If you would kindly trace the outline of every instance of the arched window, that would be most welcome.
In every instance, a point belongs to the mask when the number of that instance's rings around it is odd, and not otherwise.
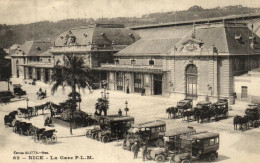
[[[197,84],[198,72],[197,67],[193,64],[191,64],[186,67],[186,96],[189,97],[197,97]]]

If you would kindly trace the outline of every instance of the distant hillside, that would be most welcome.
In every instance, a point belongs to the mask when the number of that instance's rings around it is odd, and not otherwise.
[[[224,16],[242,14],[255,13],[260,12],[260,8],[251,8],[240,6],[229,6],[220,8],[220,7],[209,9],[204,9],[199,6],[193,6],[187,10],[175,12],[155,13],[144,15],[140,18],[130,17],[122,17],[107,19],[109,18],[97,19],[98,20],[90,19],[71,19],[63,20],[56,22],[52,22],[46,21],[29,24],[21,25],[0,25],[0,48],[7,48],[16,43],[21,44],[27,40],[49,40],[53,41],[58,35],[67,30],[74,27],[89,26],[90,24],[101,23],[121,23],[127,26],[132,26],[148,24],[154,24],[171,22],[178,21],[192,20],[197,19],[217,17]]]

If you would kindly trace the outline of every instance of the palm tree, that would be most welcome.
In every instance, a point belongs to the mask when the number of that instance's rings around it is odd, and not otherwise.
[[[59,65],[55,65],[53,73],[51,79],[51,84],[53,84],[51,90],[52,94],[54,94],[60,86],[64,89],[67,86],[71,87],[72,91],[71,96],[72,94],[72,99],[74,103],[73,107],[71,109],[72,111],[70,123],[70,132],[72,135],[72,129],[73,113],[76,109],[76,103],[77,99],[76,97],[77,93],[76,92],[76,88],[80,89],[81,88],[85,88],[87,87],[90,91],[90,84],[92,83],[93,79],[93,74],[91,70],[87,67],[84,66],[84,61],[82,57],[72,54],[66,54],[64,57],[64,64],[63,66]]]

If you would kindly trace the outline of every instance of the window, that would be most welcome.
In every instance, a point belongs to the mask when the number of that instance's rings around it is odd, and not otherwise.
[[[48,60],[49,64],[51,61],[50,57]]]
[[[215,138],[215,144],[219,144],[219,138]]]
[[[114,62],[115,60],[115,64],[119,64],[119,59],[115,59]]]
[[[247,98],[248,96],[248,91],[247,86],[242,86],[241,91],[241,98]]]
[[[205,148],[207,146],[209,146],[210,140],[205,140],[204,143]]]
[[[131,62],[132,65],[135,65],[136,64],[136,60],[134,59],[132,59]]]
[[[215,144],[215,139],[213,138],[214,139],[210,139],[209,144],[211,146]]]
[[[149,60],[149,65],[154,65],[154,60],[150,59],[152,60]]]

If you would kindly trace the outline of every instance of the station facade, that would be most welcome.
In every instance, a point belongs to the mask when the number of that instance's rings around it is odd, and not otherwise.
[[[184,98],[190,98],[200,100],[204,100],[207,98],[214,101],[221,97],[226,97],[233,101],[234,93],[234,76],[245,73],[260,66],[260,48],[258,44],[260,38],[249,30],[246,24],[230,23],[222,23],[218,24],[204,25],[195,27],[187,32],[182,38],[154,38],[150,39],[144,38],[125,48],[114,55],[114,64],[102,64],[99,69],[108,71],[108,81],[110,90],[117,90],[132,93],[139,93],[144,89],[146,95],[155,95],[170,96]]]

